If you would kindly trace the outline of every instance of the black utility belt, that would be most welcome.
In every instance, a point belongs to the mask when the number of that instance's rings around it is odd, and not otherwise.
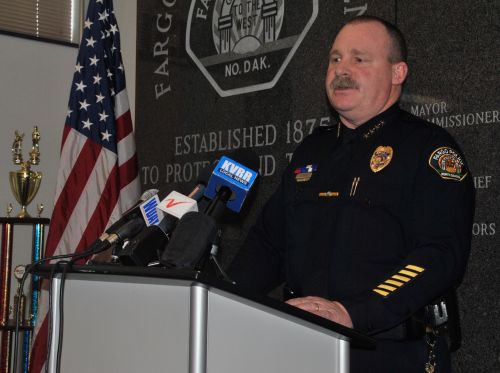
[[[454,290],[444,296],[424,307],[402,323],[393,328],[387,330],[373,335],[377,339],[382,339],[404,341],[418,340],[423,338],[427,332],[446,336],[448,340],[450,351],[456,351],[461,346],[461,333],[456,294]]]

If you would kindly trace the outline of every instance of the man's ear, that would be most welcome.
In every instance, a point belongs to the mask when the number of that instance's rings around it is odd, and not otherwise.
[[[404,82],[407,76],[408,72],[408,65],[404,62],[397,62],[399,63],[394,63],[392,66],[392,84],[395,85],[402,85]]]

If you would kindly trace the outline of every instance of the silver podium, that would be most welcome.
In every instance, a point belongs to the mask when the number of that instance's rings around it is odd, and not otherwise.
[[[349,348],[353,339],[365,346],[370,346],[371,340],[355,332],[268,298],[256,298],[242,294],[231,284],[204,280],[195,272],[184,274],[172,271],[141,272],[141,276],[123,269],[112,274],[99,269],[94,271],[82,266],[80,270],[65,274],[63,282],[61,273],[57,273],[52,283],[52,315],[51,342],[49,352],[49,372],[56,373],[59,360],[60,372],[83,373],[135,373],[139,372],[200,373],[300,373],[315,371],[349,373]]]

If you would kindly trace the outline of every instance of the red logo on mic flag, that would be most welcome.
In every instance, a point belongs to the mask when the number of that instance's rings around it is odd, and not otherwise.
[[[177,205],[181,204],[185,204],[191,202],[189,201],[177,201],[173,198],[170,198],[166,200],[166,205],[165,203],[166,208],[172,208]]]
[[[158,209],[163,211],[168,214],[180,219],[185,213],[193,211],[197,212],[198,208],[196,200],[175,191],[173,191],[159,204]]]

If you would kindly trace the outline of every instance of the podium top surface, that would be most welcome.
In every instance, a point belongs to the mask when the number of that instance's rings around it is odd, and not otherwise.
[[[37,265],[34,272],[44,277],[48,277],[53,274],[65,272],[67,274],[81,274],[92,276],[97,274],[102,275],[129,276],[167,279],[185,281],[189,283],[202,285],[211,290],[217,289],[270,308],[314,325],[344,336],[348,338],[352,347],[367,349],[373,349],[376,343],[374,339],[359,332],[297,308],[273,298],[253,292],[249,289],[243,288],[233,283],[228,282],[195,270],[176,270],[161,268],[150,268],[115,265],[73,265],[69,267],[65,265],[49,264],[45,265]]]

